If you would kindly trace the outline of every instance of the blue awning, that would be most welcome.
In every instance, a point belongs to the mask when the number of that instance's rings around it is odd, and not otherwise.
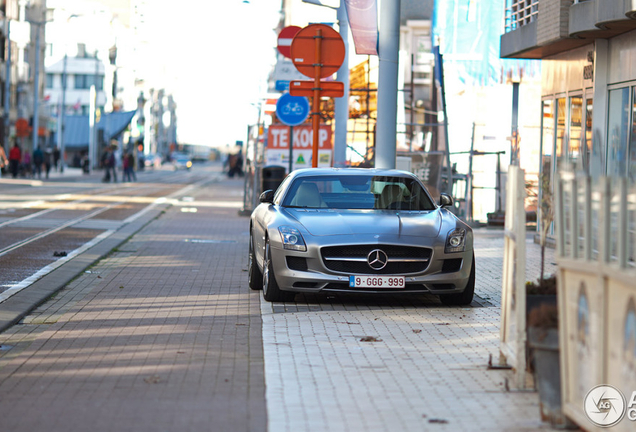
[[[89,115],[64,115],[64,144],[66,148],[84,148],[88,147],[89,139]],[[96,126],[99,132],[100,129],[104,131],[104,139],[107,144],[112,139],[116,139],[127,127],[130,123],[136,112],[137,111],[128,111],[126,112],[115,112],[102,114],[100,120]]]

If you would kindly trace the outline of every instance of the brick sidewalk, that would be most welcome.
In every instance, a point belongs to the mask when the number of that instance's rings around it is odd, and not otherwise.
[[[225,181],[201,190],[180,206],[173,207],[108,257],[70,283],[64,290],[18,325],[0,335],[0,345],[13,348],[3,352],[0,361],[0,430],[13,432],[42,430],[53,431],[265,431],[266,417],[259,295],[246,288],[246,274],[241,269],[247,251],[246,218],[236,217],[241,198],[242,181]]]
[[[498,360],[503,249],[503,234],[501,230],[480,229],[475,232],[477,301],[470,307],[454,308],[442,306],[435,296],[405,297],[297,296],[295,305],[271,304],[261,301],[266,372],[269,431],[438,431],[525,431],[550,429],[540,422],[538,399],[536,392],[510,392],[504,387],[508,372],[487,369],[489,355]],[[540,248],[529,237],[527,245],[528,280],[538,279]],[[546,270],[548,274],[555,271],[553,250],[547,250]]]
[[[113,253],[71,282],[66,288],[16,326],[0,334],[0,431],[203,431],[301,431],[540,430],[537,393],[507,392],[504,387],[505,372],[486,369],[489,354],[498,354],[503,231],[482,229],[476,231],[477,269],[476,302],[469,308],[444,308],[435,297],[314,296],[298,295],[295,303],[267,303],[247,288],[246,259],[249,219],[236,216],[242,200],[242,180],[226,180],[202,189],[165,213]],[[538,246],[528,242],[528,280],[537,278]]]

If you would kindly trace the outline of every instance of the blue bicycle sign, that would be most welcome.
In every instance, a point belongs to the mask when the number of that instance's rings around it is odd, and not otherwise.
[[[296,126],[305,122],[309,114],[309,103],[306,97],[291,96],[291,95],[285,92],[278,100],[276,106],[276,114],[279,120],[284,124],[290,126]]]

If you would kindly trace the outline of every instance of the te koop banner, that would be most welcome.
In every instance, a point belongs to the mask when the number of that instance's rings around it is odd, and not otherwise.
[[[302,125],[293,127],[293,136],[289,126],[276,124],[269,127],[266,154],[265,153],[266,164],[271,165],[277,165],[288,168],[290,154],[289,150],[290,144],[290,140],[293,144],[292,169],[308,168],[312,168],[313,132],[311,125]],[[333,142],[332,129],[330,125],[320,125],[318,141],[318,167],[329,167],[332,163],[332,152]]]

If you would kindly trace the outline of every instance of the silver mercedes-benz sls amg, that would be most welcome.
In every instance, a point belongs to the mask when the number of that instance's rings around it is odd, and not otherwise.
[[[315,169],[296,170],[287,176],[276,191],[271,190],[261,193],[260,203],[251,215],[248,266],[250,289],[262,289],[266,301],[291,301],[297,292],[417,293],[437,294],[443,303],[450,305],[468,305],[473,299],[475,280],[475,266],[472,229],[444,207],[452,206],[452,199],[443,193],[437,205],[418,178],[410,173],[397,170],[363,169]]]

